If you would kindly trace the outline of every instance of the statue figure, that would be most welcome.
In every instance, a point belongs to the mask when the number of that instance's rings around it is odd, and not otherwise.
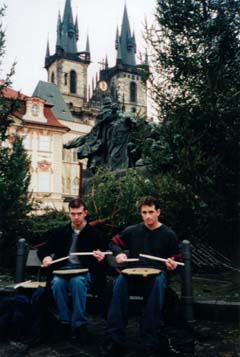
[[[132,125],[135,121],[135,117],[134,113],[120,113],[117,103],[112,104],[111,98],[106,97],[103,102],[103,106],[99,114],[97,115],[95,124],[89,133],[85,135],[72,140],[64,145],[64,148],[70,149],[71,148],[78,148],[78,159],[88,158],[87,168],[93,169],[101,165],[111,169],[112,170],[129,168],[130,164],[128,149],[129,139]]]
[[[118,120],[114,121],[112,128],[111,135],[111,139],[109,142],[109,166],[111,170],[121,169],[125,169],[129,167],[129,156],[128,147],[130,134],[132,125],[135,121],[133,117],[132,117],[130,113],[119,115]]]
[[[106,161],[106,137],[107,135],[106,130],[110,121],[113,119],[111,109],[112,100],[108,97],[103,100],[103,107],[99,114],[97,115],[95,124],[89,133],[83,136],[81,136],[65,144],[64,143],[64,148],[70,149],[71,148],[78,148],[77,155],[78,153],[78,159],[88,158],[87,168],[94,168],[102,164],[104,165]]]

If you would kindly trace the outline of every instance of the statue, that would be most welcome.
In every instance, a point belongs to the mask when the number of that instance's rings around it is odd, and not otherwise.
[[[64,145],[64,148],[70,149],[71,148],[78,148],[78,159],[88,158],[87,168],[93,169],[101,165],[106,167],[112,170],[129,168],[130,163],[128,150],[129,138],[132,126],[135,122],[135,115],[132,113],[120,113],[117,104],[113,104],[110,98],[106,97],[103,102],[103,106],[99,114],[97,115],[95,124],[89,133],[85,135],[72,140]]]
[[[111,170],[121,169],[125,169],[129,167],[129,154],[128,147],[130,134],[132,126],[136,120],[132,117],[130,113],[119,115],[118,119],[113,123],[111,134],[111,139],[109,142],[109,166]]]
[[[103,103],[103,107],[99,114],[97,115],[95,124],[89,133],[83,136],[77,138],[65,144],[64,143],[64,148],[70,149],[71,148],[78,148],[78,159],[88,158],[88,168],[94,168],[106,162],[106,155],[107,147],[106,149],[107,128],[112,119],[111,105],[112,103],[110,98],[105,98]]]

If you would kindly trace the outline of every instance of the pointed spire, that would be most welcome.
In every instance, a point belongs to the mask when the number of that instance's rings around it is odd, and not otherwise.
[[[59,15],[57,30],[57,42],[56,46],[57,46],[61,47],[64,51],[65,53],[69,53],[76,54],[77,52],[78,29],[78,24],[76,20],[74,25],[73,20],[73,18],[71,4],[71,0],[66,0],[65,5],[63,17],[63,19],[61,22],[61,18]]]
[[[49,59],[50,55],[49,42],[49,38],[47,41],[46,51],[45,60],[45,66],[47,66]]]
[[[135,35],[131,36],[131,31],[128,16],[126,4],[125,3],[123,18],[121,28],[121,33],[119,37],[118,32],[117,31],[115,43],[117,51],[117,63],[118,61],[119,63],[120,57],[123,64],[134,66],[136,65],[135,55],[136,51],[136,46]]]
[[[105,59],[105,63],[104,66],[105,64],[105,69],[108,69],[109,68],[107,55],[106,55]]]
[[[61,44],[61,27],[62,29],[61,19],[60,10],[58,13],[57,31],[57,35],[56,48],[58,47],[62,47]]]
[[[49,42],[49,38],[47,41],[46,54],[45,58],[46,56],[46,58],[50,56],[50,51]]]
[[[85,52],[89,54],[90,54],[90,49],[89,40],[89,36],[87,33],[86,47]]]

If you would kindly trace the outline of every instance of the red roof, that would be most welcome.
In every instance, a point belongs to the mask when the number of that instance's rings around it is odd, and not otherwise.
[[[4,97],[9,98],[18,99],[25,100],[23,99],[27,98],[29,97],[24,94],[9,87],[5,87],[7,88],[4,88],[3,93]]]
[[[44,102],[44,115],[47,120],[47,122],[43,123],[42,121],[32,120],[33,121],[29,120],[26,122],[33,124],[41,125],[45,126],[61,128],[66,130],[66,131],[70,130],[69,128],[61,124],[51,109],[52,105],[45,101]],[[20,99],[23,103],[23,105],[20,105],[18,109],[12,113],[13,115],[22,120],[25,120],[21,117],[26,113],[26,99],[32,98],[30,97],[25,95],[9,87],[8,87],[3,90],[3,95],[7,98]]]

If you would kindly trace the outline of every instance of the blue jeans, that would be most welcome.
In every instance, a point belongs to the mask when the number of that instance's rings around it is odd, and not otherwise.
[[[162,318],[162,309],[164,301],[165,290],[167,283],[167,275],[164,271],[156,277],[147,278],[145,279],[150,279],[147,284],[148,291],[144,299],[144,311],[142,320],[140,326],[140,331],[141,337],[145,345],[156,346],[159,342],[159,335]],[[121,344],[125,342],[126,334],[126,328],[128,313],[129,285],[129,278],[121,274],[114,280],[113,285],[112,301],[111,302],[108,313],[107,328],[107,332],[113,341]]]
[[[90,275],[88,271],[87,273],[75,276],[70,277],[66,277],[54,276],[51,283],[51,287],[56,304],[58,309],[60,320],[67,323],[71,324],[75,328],[83,325],[87,323],[86,312],[86,306],[87,292],[89,287],[90,281]],[[72,299],[72,310],[70,307],[70,299]]]

